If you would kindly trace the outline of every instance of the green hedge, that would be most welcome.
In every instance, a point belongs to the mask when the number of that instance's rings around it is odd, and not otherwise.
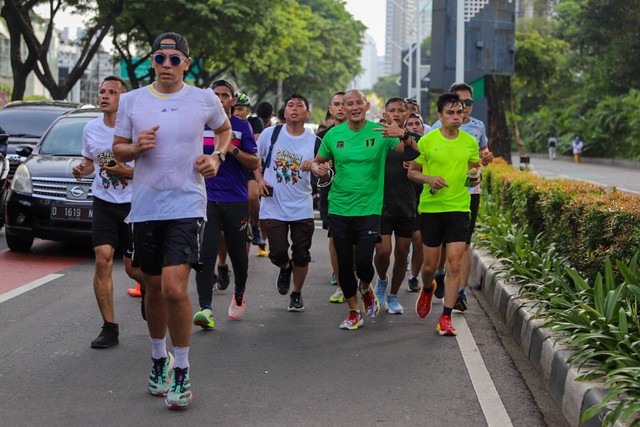
[[[640,197],[603,188],[589,183],[567,180],[553,180],[540,177],[498,161],[483,171],[485,191],[497,197],[503,206],[509,206],[513,214],[513,221],[523,225],[530,225],[535,234],[543,232],[550,243],[555,243],[561,255],[567,257],[571,265],[580,271],[588,278],[594,279],[598,271],[602,271],[606,256],[619,260],[629,260],[640,247]]]

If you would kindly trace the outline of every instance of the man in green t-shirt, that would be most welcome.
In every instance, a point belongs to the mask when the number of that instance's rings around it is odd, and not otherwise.
[[[420,156],[410,163],[408,174],[409,179],[424,186],[417,211],[421,214],[421,232],[423,244],[423,260],[422,271],[423,287],[416,304],[417,314],[423,318],[429,314],[434,290],[433,282],[440,255],[440,247],[444,242],[446,249],[447,275],[445,281],[445,293],[443,313],[436,329],[441,335],[456,335],[457,333],[451,322],[451,313],[456,302],[461,273],[461,263],[469,227],[470,197],[467,185],[478,185],[479,178],[470,183],[466,182],[470,168],[476,168],[481,166],[477,142],[473,136],[459,129],[463,122],[464,108],[457,94],[447,93],[440,96],[437,101],[438,117],[442,125],[421,138],[418,144]]]
[[[335,171],[329,196],[329,225],[334,241],[338,262],[339,282],[350,310],[348,317],[340,324],[340,328],[354,330],[363,324],[356,293],[359,286],[366,314],[372,318],[379,312],[380,304],[371,288],[374,271],[372,262],[375,245],[379,239],[378,232],[383,203],[385,162],[389,150],[404,151],[405,144],[398,144],[399,137],[408,144],[413,140],[385,113],[388,125],[379,125],[366,119],[366,113],[370,107],[363,92],[358,90],[350,90],[342,98],[348,121],[331,129],[325,136],[311,169],[322,181],[331,178],[331,173],[320,165],[332,159]],[[353,270],[354,246],[356,270],[355,275]]]

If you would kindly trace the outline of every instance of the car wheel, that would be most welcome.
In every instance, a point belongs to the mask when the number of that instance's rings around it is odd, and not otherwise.
[[[15,236],[8,234],[5,235],[7,244],[10,250],[17,252],[27,252],[31,249],[34,239],[30,238],[25,239]]]

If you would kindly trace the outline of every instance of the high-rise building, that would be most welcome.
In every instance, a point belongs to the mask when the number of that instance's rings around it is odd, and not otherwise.
[[[377,49],[375,41],[371,35],[367,33],[364,37],[363,50],[362,48],[360,59],[361,66],[363,71],[354,79],[349,88],[355,88],[364,90],[371,89],[378,79],[378,64]]]

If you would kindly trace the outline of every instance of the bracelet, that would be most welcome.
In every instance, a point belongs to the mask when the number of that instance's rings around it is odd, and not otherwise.
[[[319,188],[323,188],[328,186],[332,183],[334,175],[334,171],[330,168],[328,170],[329,180],[325,182],[318,181],[317,186]]]

